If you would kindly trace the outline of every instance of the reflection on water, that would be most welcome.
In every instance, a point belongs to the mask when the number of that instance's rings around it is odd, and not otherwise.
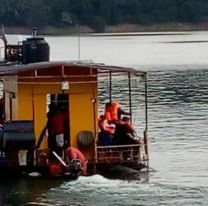
[[[76,181],[65,181],[57,182],[53,180],[40,181],[36,179],[31,180],[17,180],[11,183],[6,181],[4,183],[0,182],[0,193],[11,206],[35,201],[55,205],[93,205],[97,206],[102,205],[166,205],[208,205],[208,166],[207,162],[208,152],[208,58],[208,46],[207,42],[189,43],[167,43],[163,42],[190,41],[207,41],[208,37],[206,33],[193,33],[189,35],[145,36],[122,37],[122,40],[115,37],[86,37],[81,40],[81,56],[85,59],[91,59],[102,62],[124,65],[135,65],[139,69],[142,64],[145,70],[149,70],[148,74],[149,100],[149,130],[150,152],[150,173],[131,180],[110,178],[115,174],[106,174],[108,178],[98,175],[90,177],[81,177]],[[52,55],[54,59],[77,59],[75,37],[48,38],[52,44]],[[140,129],[143,122],[143,118],[140,111],[144,104],[142,89],[132,91],[136,94],[133,100],[135,125]],[[122,102],[123,107],[127,109],[128,91],[124,86],[128,81],[121,80],[113,85],[120,89],[120,93],[114,93],[116,99]],[[107,80],[106,87],[101,88],[102,97],[99,103],[105,103],[107,96]],[[62,49],[66,44],[70,45],[69,49]],[[141,87],[143,82],[137,82]],[[12,201],[13,196],[16,201]]]
[[[174,71],[164,72],[166,71],[155,72],[150,75],[149,97],[150,117],[149,116],[150,121],[151,135],[155,142],[153,144],[154,150],[157,151],[157,146],[162,155],[162,157],[171,155],[173,170],[179,169],[179,165],[181,164],[181,168],[178,174],[186,176],[183,171],[187,174],[192,173],[194,178],[198,178],[196,182],[192,180],[193,184],[203,184],[204,181],[201,177],[201,182],[199,182],[200,178],[200,173],[204,173],[207,168],[206,160],[208,143],[207,138],[208,129],[207,125],[208,97],[207,93],[208,89],[208,70],[201,70],[199,66],[196,70],[178,71]],[[183,164],[188,165],[185,168]],[[201,175],[207,177],[207,176]]]
[[[24,205],[28,202],[33,200],[37,200],[39,198],[47,191],[52,187],[58,187],[62,182],[61,180],[55,179],[54,178],[51,182],[51,179],[47,179],[36,177],[37,178],[27,177],[19,177],[15,176],[14,178],[11,174],[11,177],[5,177],[0,178],[0,205],[9,205],[7,206],[14,205],[20,205],[18,206]]]

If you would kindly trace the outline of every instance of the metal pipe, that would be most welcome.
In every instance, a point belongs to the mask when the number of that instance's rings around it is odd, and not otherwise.
[[[11,92],[10,94],[9,101],[9,105],[10,117],[10,121],[12,121],[12,101]]]
[[[5,121],[6,115],[5,104],[6,94],[6,93],[3,89],[3,114],[2,112],[3,117],[3,121]],[[2,83],[3,85],[3,82]]]
[[[94,157],[94,166],[93,164],[94,168],[94,172],[96,172],[97,156],[97,116],[96,107],[97,101],[93,93],[93,98],[91,99],[93,106],[93,113],[94,129],[94,139],[95,137],[94,146],[94,154],[95,152]],[[94,91],[93,92],[94,94]]]
[[[78,60],[80,60],[81,56],[81,51],[80,46],[81,48],[80,41],[80,26],[78,23]]]
[[[110,70],[109,77],[109,93],[110,103],[112,103],[112,73]]]
[[[144,77],[145,79],[145,130],[148,131],[148,90],[147,79],[147,75],[146,73]]]
[[[67,167],[66,163],[65,163],[59,155],[54,151],[52,151],[53,154],[64,167]]]
[[[131,75],[132,74],[128,73],[128,80],[129,94],[129,107],[130,119],[131,125],[132,123],[132,104],[131,91]]]
[[[35,106],[34,93],[34,88],[32,85],[32,95],[31,93],[32,97],[32,113],[33,127],[35,128],[36,125],[35,120]]]
[[[145,79],[145,125],[144,138],[145,152],[147,156],[148,160],[149,159],[148,154],[148,91],[147,87],[148,89],[147,80],[147,75],[146,73],[144,77]]]

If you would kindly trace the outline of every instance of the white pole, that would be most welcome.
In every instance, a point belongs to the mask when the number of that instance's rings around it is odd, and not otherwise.
[[[53,154],[59,161],[64,167],[67,167],[66,163],[64,162],[60,156],[59,157],[55,151],[52,151]]]

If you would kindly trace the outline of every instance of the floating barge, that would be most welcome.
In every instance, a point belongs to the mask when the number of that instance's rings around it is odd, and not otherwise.
[[[51,155],[53,151],[49,148],[48,137],[48,132],[46,128],[47,122],[48,105],[51,103],[64,105],[67,110],[69,119],[67,129],[68,137],[60,155],[61,160],[65,161],[65,156],[64,151],[66,147],[71,146],[78,149],[83,153],[87,161],[87,174],[97,173],[101,173],[108,168],[118,165],[122,165],[139,170],[142,168],[148,169],[148,129],[147,106],[147,76],[146,72],[125,67],[111,66],[91,62],[73,61],[63,61],[57,62],[49,61],[49,47],[43,38],[39,38],[33,36],[13,46],[5,42],[5,58],[0,67],[0,79],[3,85],[2,104],[3,132],[0,138],[0,172],[17,170],[20,171],[39,171],[46,174],[51,163]],[[132,106],[132,99],[134,95],[132,91],[132,80],[138,79],[143,85],[142,95],[144,104],[143,108],[144,112],[142,135],[137,144],[125,145],[108,145],[106,146],[98,145],[98,136],[99,132],[98,121],[98,117],[104,108],[104,103],[100,100],[99,88],[104,88],[107,84],[101,85],[107,82],[108,95],[105,100],[111,102],[115,100],[113,93],[116,93],[116,88],[113,87],[115,81],[120,81],[123,77],[128,83],[128,108],[130,115],[132,124],[133,124],[134,110]],[[134,89],[138,85],[133,85]],[[61,162],[57,159],[57,163]]]

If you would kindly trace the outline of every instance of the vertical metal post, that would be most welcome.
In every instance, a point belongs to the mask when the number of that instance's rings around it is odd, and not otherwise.
[[[79,61],[81,57],[80,44],[80,25],[78,23],[78,59]]]
[[[63,85],[62,85],[64,81],[65,72],[65,68],[63,63],[61,66],[61,86],[62,94],[65,94],[65,89],[63,89]]]
[[[33,125],[34,129],[35,127],[35,109],[34,96],[34,89],[32,85],[32,111]]]
[[[129,94],[129,107],[130,119],[131,125],[132,123],[132,103],[131,88],[131,75],[129,71],[128,76],[128,80]]]
[[[148,90],[147,79],[147,75],[146,72],[144,77],[145,79],[145,130],[148,131]]]
[[[9,106],[10,110],[9,108],[10,114],[10,120],[11,122],[13,118],[12,117],[12,112],[13,114],[12,107],[13,107],[12,102],[12,93],[10,93],[9,96]]]
[[[23,61],[21,54],[22,54],[23,46],[23,42],[18,42],[18,54],[17,52],[18,58],[18,64],[21,64],[19,63]],[[20,43],[22,43],[22,46],[20,46]]]
[[[94,166],[93,170],[95,170],[92,172],[96,173],[97,156],[97,116],[96,107],[97,101],[93,93],[93,98],[91,99],[93,106],[93,111],[94,127],[94,139],[95,137],[94,146],[94,150],[95,154],[94,155]]]
[[[110,104],[112,101],[112,73],[110,70],[109,75],[109,94]]]
[[[3,94],[3,114],[2,112],[3,117],[3,121],[5,121],[6,117],[5,104],[6,94],[4,90],[2,91],[4,91]],[[3,82],[2,83],[3,85]]]
[[[95,97],[92,98],[93,109],[93,113],[94,127],[94,133],[95,139],[97,136],[97,119],[96,104],[97,102],[95,101],[97,101]]]
[[[98,159],[97,154],[97,147],[98,131],[97,127],[98,125],[97,107],[98,109],[97,100],[97,95],[95,87],[96,88],[98,87],[98,83],[96,78],[96,87],[95,86],[94,84],[92,88],[92,91],[93,95],[91,99],[92,104],[93,108],[93,116],[94,126],[93,124],[94,128],[93,127],[94,131],[94,158],[93,169],[93,173],[96,173],[97,159]]]
[[[7,49],[8,45],[7,47],[7,42],[5,42],[4,53],[4,59],[7,63],[8,59],[8,56]]]
[[[147,86],[148,88],[147,81],[147,75],[145,72],[144,76],[145,74],[144,79],[145,77],[145,126],[144,137],[144,141],[145,151],[147,158],[147,162],[149,158],[148,145],[148,93],[147,89],[148,91]]]

